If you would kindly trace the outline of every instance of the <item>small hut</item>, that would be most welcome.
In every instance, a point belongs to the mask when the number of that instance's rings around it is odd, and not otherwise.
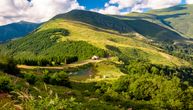
[[[91,59],[94,60],[99,60],[99,56],[94,55]]]

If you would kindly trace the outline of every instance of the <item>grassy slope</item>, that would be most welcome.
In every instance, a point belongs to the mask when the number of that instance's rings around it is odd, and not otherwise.
[[[115,18],[111,16],[101,14],[93,12],[81,10],[73,10],[67,13],[58,15],[53,18],[54,19],[62,18],[63,19],[77,21],[83,22],[94,26],[100,27],[107,30],[112,30],[116,31],[120,33],[125,33],[134,32],[134,30],[127,24],[123,21],[119,19]]]
[[[52,19],[62,18],[63,19],[77,21],[82,22],[95,26],[117,32],[118,33],[126,34],[126,35],[132,32],[133,33],[137,32],[148,38],[149,38],[160,41],[161,40],[169,40],[167,39],[174,40],[181,40],[184,38],[179,35],[179,34],[175,32],[170,29],[164,27],[148,21],[137,19],[138,18],[132,19],[120,19],[115,16],[110,16],[97,13],[93,12],[78,10],[74,10],[65,14],[58,15]]]
[[[192,21],[193,15],[193,5],[182,5],[178,6],[166,9],[153,11],[148,13],[152,14],[156,14],[158,15],[158,19],[162,20],[167,25],[176,30],[182,33],[186,36],[193,38],[193,30],[192,32],[193,26],[193,19]],[[181,21],[183,20],[184,22]]]
[[[106,49],[106,45],[109,45],[114,46],[120,48],[137,49],[141,50],[145,53],[147,54],[146,57],[148,59],[153,63],[156,64],[160,64],[174,66],[174,65],[181,66],[186,66],[190,64],[186,62],[177,58],[161,52],[159,49],[152,46],[139,41],[132,38],[126,37],[121,36],[104,32],[103,31],[95,30],[94,27],[88,25],[84,25],[81,23],[77,22],[67,21],[60,19],[57,20],[54,20],[42,25],[40,31],[55,27],[59,28],[63,28],[67,29],[70,33],[71,34],[67,37],[64,37],[60,39],[61,41],[72,40],[78,41],[81,40],[86,41],[89,43],[101,48]]]

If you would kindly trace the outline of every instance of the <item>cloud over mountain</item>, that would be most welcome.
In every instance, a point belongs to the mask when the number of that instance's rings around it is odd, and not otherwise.
[[[93,10],[95,11],[106,14],[122,14],[135,11],[136,12],[142,12],[146,9],[158,9],[165,8],[177,5],[181,3],[183,1],[181,0],[108,0],[110,1],[106,3],[104,8],[102,9],[97,9]],[[189,1],[193,1],[193,0],[186,0]]]
[[[84,9],[84,7],[80,6],[78,2],[75,0],[2,0],[0,3],[0,25],[1,25],[13,22],[22,21],[20,20],[35,22],[40,22],[45,21],[56,15],[60,13],[64,13],[73,9]]]
[[[51,18],[56,15],[60,13],[64,13],[74,9],[85,9],[85,7],[79,5],[78,0],[1,0],[0,5],[0,25],[2,25],[23,20],[23,21],[36,22],[41,22],[49,20]],[[165,8],[177,5],[181,3],[192,4],[193,4],[193,0],[110,0],[101,8],[91,9],[91,11],[94,11],[105,14],[124,14],[130,12],[143,12],[144,10],[151,9],[158,9]],[[90,0],[91,2],[92,4],[92,0]],[[96,1],[100,2],[99,0]]]

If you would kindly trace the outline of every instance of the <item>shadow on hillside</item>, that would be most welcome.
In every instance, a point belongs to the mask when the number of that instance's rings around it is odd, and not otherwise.
[[[151,38],[155,40],[174,40],[185,39],[182,37],[177,33],[169,29],[154,23],[148,22],[150,21],[140,20],[126,20],[125,22],[129,25],[137,32],[143,35],[144,36]]]
[[[163,19],[176,18],[186,15],[188,15],[188,13],[179,13],[181,14],[177,14],[167,15],[161,15],[159,16],[158,14],[157,18],[159,19]]]
[[[80,82],[71,81],[71,83],[72,89],[79,90],[79,91],[83,91],[88,90],[90,92],[94,92],[96,89],[95,85],[98,83],[94,82],[90,82],[88,83],[84,82],[86,83]]]

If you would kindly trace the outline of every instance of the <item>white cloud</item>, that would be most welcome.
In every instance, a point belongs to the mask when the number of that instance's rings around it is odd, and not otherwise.
[[[32,22],[40,22],[48,20],[54,16],[60,13],[64,13],[69,11],[73,9],[84,9],[84,7],[79,5],[79,3],[75,0],[31,0],[31,2],[28,2],[28,0],[0,0],[0,25],[9,24],[7,23],[17,22],[22,20]],[[180,4],[183,0],[109,0],[106,4],[105,2],[104,8],[98,9],[91,9],[91,11],[93,11],[105,14],[124,14],[130,12],[143,12],[144,9],[158,9],[165,8],[173,6]],[[187,4],[193,4],[193,0],[185,0]]]
[[[189,4],[193,4],[193,0],[186,0],[186,3]]]
[[[112,9],[112,5],[114,10],[115,9],[116,9],[116,13],[120,14],[124,14],[125,12],[129,12],[133,11],[138,12],[143,12],[143,10],[147,8],[154,9],[158,9],[165,8],[177,5],[181,3],[181,0],[110,0],[107,4],[106,2],[105,8],[101,9],[98,9],[98,12],[101,12],[105,14],[114,14],[115,12],[109,9]],[[192,1],[193,1],[193,0],[189,0]]]
[[[103,9],[94,9],[90,11],[93,11],[105,14],[110,14],[108,13],[113,14],[119,14],[120,12],[119,13],[119,8],[115,6],[106,6],[105,10]]]
[[[177,5],[181,3],[181,0],[150,0],[147,2],[147,6],[148,8],[157,9],[165,8]]]
[[[33,22],[40,22],[48,20],[54,16],[60,13],[64,13],[73,9],[84,9],[84,7],[80,6],[77,1],[78,0],[33,0],[30,2],[29,2],[26,0],[0,0],[0,25],[21,21],[21,20]]]

